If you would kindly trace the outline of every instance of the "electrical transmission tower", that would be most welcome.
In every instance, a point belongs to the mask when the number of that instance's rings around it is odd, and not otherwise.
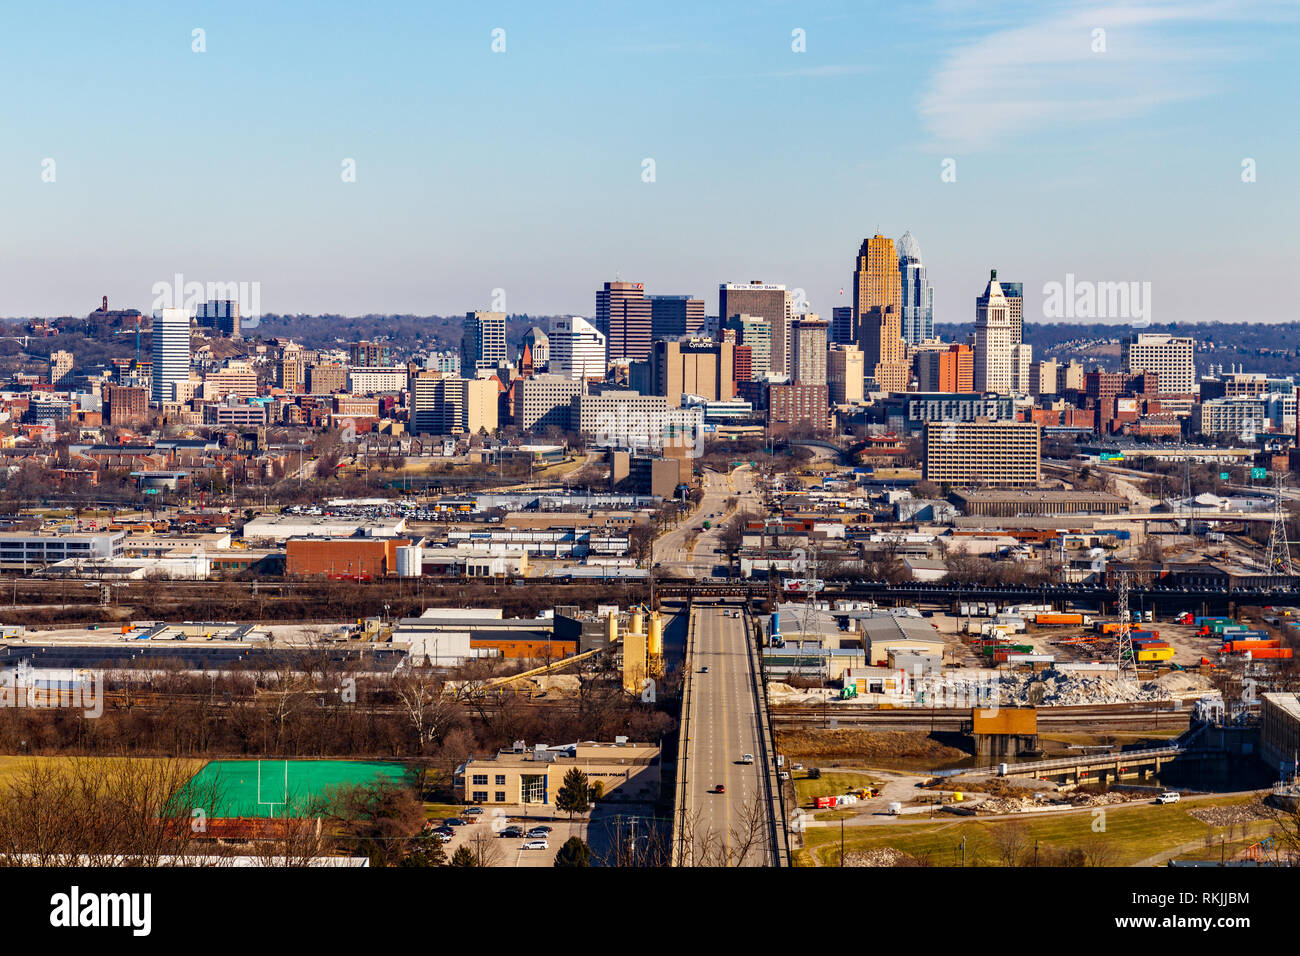
[[[1282,490],[1282,478],[1280,474],[1276,476],[1273,522],[1269,541],[1268,566],[1271,572],[1289,575],[1295,574],[1286,534],[1286,515],[1283,507]]]
[[[1131,636],[1129,602],[1129,579],[1128,572],[1122,570],[1118,575],[1118,587],[1117,607],[1119,622],[1119,629],[1117,635],[1117,655],[1118,675],[1121,680],[1128,678],[1136,681],[1137,677],[1136,661]]]

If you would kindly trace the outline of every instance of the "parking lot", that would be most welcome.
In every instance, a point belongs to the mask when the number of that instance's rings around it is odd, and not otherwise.
[[[472,850],[477,834],[489,834],[494,849],[486,850],[494,866],[552,867],[556,853],[568,838],[574,835],[586,840],[586,821],[575,819],[571,825],[567,815],[553,816],[549,808],[508,806],[485,807],[482,815],[464,815],[459,818],[469,821],[465,826],[455,827],[452,839],[443,845],[449,859],[461,845],[470,844]],[[545,838],[548,844],[547,849],[525,850],[524,845],[538,838],[522,837],[500,837],[500,832],[511,826],[519,826],[526,835],[528,830],[539,825],[549,826],[553,829]]]

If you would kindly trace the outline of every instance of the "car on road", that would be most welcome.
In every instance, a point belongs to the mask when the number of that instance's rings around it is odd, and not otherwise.
[[[1163,804],[1176,803],[1180,801],[1180,793],[1175,791],[1168,791],[1163,793],[1157,798],[1159,803]]]
[[[545,839],[537,839],[526,842],[522,845],[522,849],[527,850],[545,850],[549,848],[549,842]]]
[[[522,838],[524,834],[523,828],[519,826],[509,826],[500,831],[499,838]]]
[[[725,793],[725,785],[721,783],[717,783],[714,788],[712,792],[719,794]]]
[[[742,756],[740,763],[750,765],[754,763],[754,757],[751,753],[747,753]]]
[[[705,674],[709,673],[709,668],[707,664],[701,667],[700,673]]]

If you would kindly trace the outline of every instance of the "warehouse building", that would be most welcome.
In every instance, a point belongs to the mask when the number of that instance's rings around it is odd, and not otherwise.
[[[1011,491],[968,491],[955,493],[954,497],[965,515],[1001,517],[1067,515],[1113,515],[1127,509],[1127,501],[1123,497],[1103,492],[1023,489]]]

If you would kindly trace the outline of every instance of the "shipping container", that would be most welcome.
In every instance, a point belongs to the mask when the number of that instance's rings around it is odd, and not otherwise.
[[[1162,661],[1172,659],[1174,652],[1172,648],[1160,648],[1152,650],[1138,650],[1136,654],[1137,660],[1141,662]]]
[[[1130,636],[1134,638],[1144,637],[1145,638],[1159,638],[1159,631],[1153,630],[1141,630],[1135,629],[1130,631]]]
[[[1253,660],[1261,660],[1278,659],[1287,660],[1291,659],[1293,653],[1291,648],[1282,648],[1265,648],[1251,649],[1249,652]]]
[[[1035,622],[1038,626],[1049,625],[1084,626],[1091,624],[1091,619],[1083,614],[1075,613],[1036,613]]]

